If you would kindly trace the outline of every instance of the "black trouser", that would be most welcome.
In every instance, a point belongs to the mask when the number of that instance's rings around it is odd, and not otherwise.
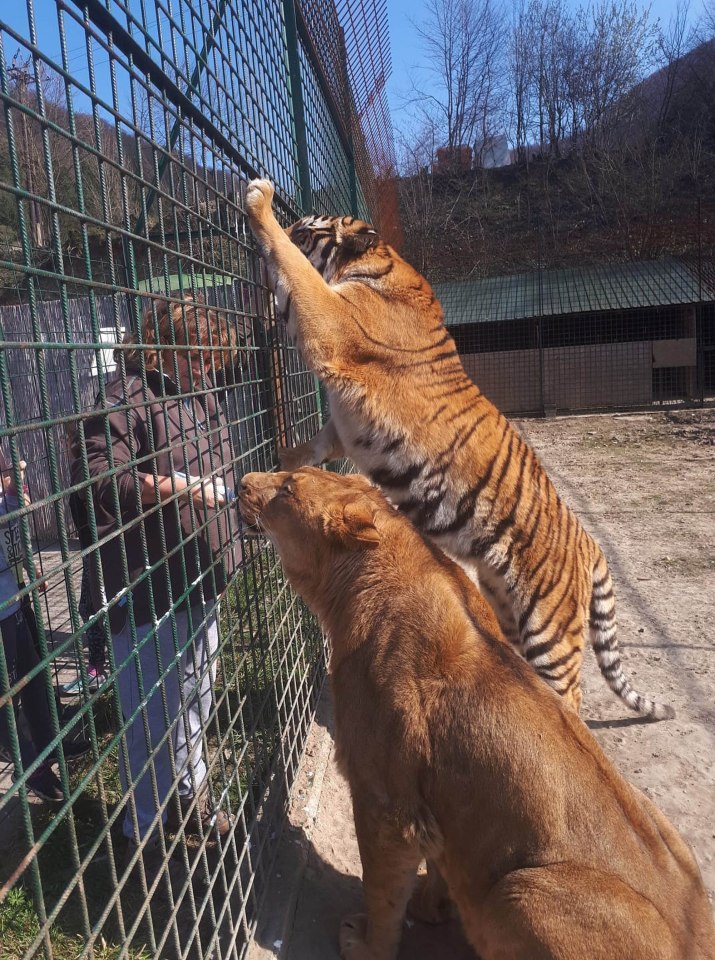
[[[17,722],[20,700],[32,740],[28,741],[23,735],[18,724],[18,735],[23,766],[27,767],[53,738],[45,677],[43,672],[39,672],[23,686],[21,692],[13,701],[0,707],[0,744],[9,751],[11,747],[9,720],[9,710],[14,710]],[[22,609],[0,621],[0,630],[5,658],[11,687],[28,674],[40,661]],[[0,690],[0,694],[6,694],[7,690]]]

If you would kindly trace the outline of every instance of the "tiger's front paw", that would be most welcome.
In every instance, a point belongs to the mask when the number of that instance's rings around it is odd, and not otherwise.
[[[271,182],[267,180],[256,179],[249,182],[246,191],[245,204],[248,215],[252,222],[260,222],[271,210],[274,193],[274,188]]]

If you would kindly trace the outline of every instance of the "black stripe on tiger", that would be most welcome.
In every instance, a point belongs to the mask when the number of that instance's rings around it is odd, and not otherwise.
[[[610,610],[603,612],[591,612],[589,620],[590,624],[596,628],[612,624],[616,618],[615,607],[611,607]]]
[[[551,622],[558,609],[558,604],[553,604],[546,623],[537,628],[526,630],[526,626],[539,604],[555,591],[562,579],[562,571],[558,572],[555,577],[551,579],[545,587],[548,574],[548,570],[533,589],[528,605],[520,614],[518,621],[518,629],[523,642],[534,636],[538,636]],[[566,590],[569,585],[568,578],[566,578]]]
[[[321,266],[319,270],[324,268],[330,255],[336,247],[336,242],[334,238],[329,238],[326,242],[321,251]]]
[[[482,405],[481,397],[480,399],[479,397],[462,407],[445,419],[445,423],[451,424],[471,413]],[[480,415],[483,419],[488,415],[486,414]],[[446,409],[446,405],[444,405],[444,409]]]
[[[593,594],[595,600],[600,604],[615,600],[614,593],[612,587],[605,593]]]
[[[519,632],[523,645],[528,646],[530,641],[535,639],[543,634],[548,632],[555,620],[558,621],[562,614],[560,608],[561,602],[565,597],[568,592],[568,582],[558,603],[553,603],[546,619],[541,622],[538,627],[531,627],[527,630],[520,628]],[[545,599],[553,592],[560,581],[560,578],[553,582],[548,590],[543,595],[539,592],[537,603]],[[527,619],[524,624],[528,623]]]
[[[607,568],[605,574],[600,578],[592,582],[592,587],[594,592],[598,592],[610,579],[610,574]]]
[[[378,486],[385,486],[393,488],[399,488],[407,486],[415,480],[421,473],[426,463],[423,461],[398,470],[387,467],[380,467],[369,470],[371,480]]]
[[[442,346],[452,338],[448,331],[445,330],[443,335],[434,343],[430,345],[430,349],[437,349]]]
[[[463,448],[467,444],[482,422],[488,417],[488,413],[486,413],[476,418],[465,428],[460,428],[452,452],[454,453]]]
[[[404,445],[405,440],[403,436],[398,436],[384,443],[381,448],[383,454],[389,454],[395,452]]]
[[[592,646],[596,654],[607,652],[612,652],[618,648],[618,643],[615,631],[611,636],[594,639],[592,642]]]
[[[554,679],[559,679],[568,673],[571,668],[573,659],[581,654],[580,648],[576,646],[572,646],[567,653],[556,659],[550,661],[539,669],[542,674],[549,674],[567,665],[567,668],[560,677],[554,677]],[[536,654],[531,658],[533,659],[539,654]],[[528,661],[528,652],[525,657]]]
[[[447,404],[441,404],[433,413],[429,419],[428,423],[433,423],[447,410],[448,406]]]
[[[437,524],[433,524],[424,528],[426,533],[437,533],[442,534],[454,532],[462,527],[473,516],[479,491],[477,484],[460,497],[451,520]]]
[[[506,532],[513,527],[516,513],[517,503],[515,502],[510,512],[501,519],[494,528],[492,532],[492,541],[494,545],[497,545]]]
[[[512,433],[507,444],[504,458],[494,483],[495,494],[492,506],[493,510],[504,479],[512,462],[514,441],[516,435]]]
[[[439,491],[435,491],[433,495],[425,497],[417,512],[412,518],[415,525],[422,529],[426,529],[429,521],[434,517],[443,501],[445,494],[443,489]]]
[[[530,647],[525,647],[524,655],[526,660],[531,663],[533,661],[550,653],[550,651],[562,641],[562,637],[559,633]],[[550,662],[544,665],[544,669],[548,670],[553,668],[554,664]],[[575,652],[576,648],[572,648],[571,655]]]
[[[426,528],[425,532],[441,534],[452,532],[459,529],[474,513],[478,497],[490,482],[494,469],[499,458],[499,450],[493,457],[485,474],[470,488],[460,497],[451,520]],[[488,542],[492,542],[490,537]]]

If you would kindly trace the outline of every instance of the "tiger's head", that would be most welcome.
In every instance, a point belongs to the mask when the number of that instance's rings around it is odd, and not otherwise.
[[[376,230],[367,223],[349,216],[341,217],[332,217],[313,215],[299,220],[287,228],[286,232],[290,239],[303,253],[328,283],[339,278],[347,266],[361,259],[383,243]]]

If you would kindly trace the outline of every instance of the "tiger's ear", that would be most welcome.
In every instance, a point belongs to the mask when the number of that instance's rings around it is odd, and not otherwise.
[[[360,256],[376,246],[380,243],[380,235],[372,228],[361,227],[357,232],[345,231],[342,236],[341,240],[341,244],[345,250],[355,256]]]
[[[336,525],[339,538],[345,545],[355,548],[362,546],[373,548],[380,543],[380,535],[375,524],[376,511],[374,506],[367,497],[361,497],[346,504],[341,517]]]

